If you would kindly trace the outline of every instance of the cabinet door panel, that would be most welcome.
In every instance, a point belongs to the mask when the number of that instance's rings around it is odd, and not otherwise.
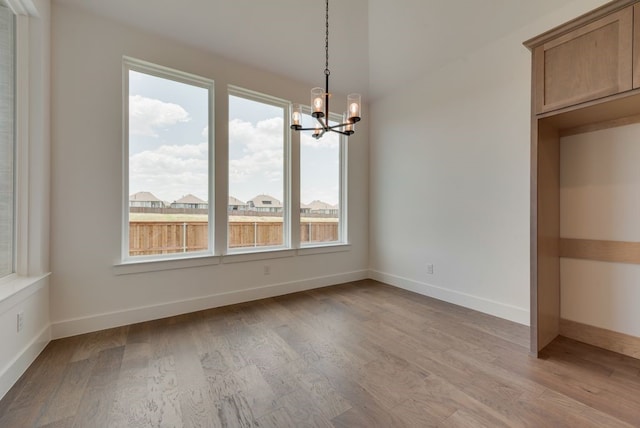
[[[633,74],[632,70],[633,58],[632,48],[633,26],[633,8],[629,7],[578,29],[536,48],[534,52],[534,60],[537,84],[536,99],[536,107],[537,113],[545,112],[611,95],[632,89]]]

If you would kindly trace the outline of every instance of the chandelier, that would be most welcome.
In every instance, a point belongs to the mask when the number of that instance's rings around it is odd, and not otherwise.
[[[303,128],[301,124],[302,116],[302,107],[298,104],[293,105],[291,117],[291,129],[297,131],[313,131],[313,136],[316,140],[320,138],[327,132],[335,132],[347,136],[354,134],[355,130],[355,123],[361,120],[361,98],[360,94],[349,94],[347,98],[347,111],[343,113],[342,122],[338,124],[331,125],[329,121],[329,102],[331,95],[329,91],[329,78],[330,74],[329,65],[329,0],[326,0],[325,29],[326,27],[325,40],[325,88],[316,87],[311,90],[311,114],[317,121],[314,128]]]

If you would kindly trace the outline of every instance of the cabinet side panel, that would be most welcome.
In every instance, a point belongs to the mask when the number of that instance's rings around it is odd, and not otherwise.
[[[633,88],[640,88],[640,2],[634,6],[633,11],[633,78]]]
[[[534,116],[532,117],[531,132],[531,163],[530,172],[531,176],[530,187],[530,270],[530,353],[537,357],[538,353],[538,291],[537,287],[538,279],[538,257],[537,253],[538,243],[538,210],[538,119]],[[535,80],[534,78],[532,92],[535,97],[536,89]],[[531,102],[535,106],[535,99]],[[534,74],[535,72],[535,60],[534,62]]]
[[[559,197],[560,163],[559,137],[557,130],[547,126],[541,120],[538,127],[538,171],[537,244],[537,312],[538,316],[537,331],[537,342],[538,350],[542,349],[559,334],[560,306],[560,271],[559,248],[560,224],[559,219],[560,201]]]
[[[544,46],[539,46],[532,51],[533,57],[533,88],[532,92],[534,100],[533,101],[533,105],[537,114],[544,110],[545,102],[545,86],[544,82],[545,78],[545,53]],[[534,117],[534,125],[538,124]]]

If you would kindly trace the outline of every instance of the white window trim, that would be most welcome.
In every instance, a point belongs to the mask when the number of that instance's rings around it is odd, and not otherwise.
[[[142,273],[169,270],[182,269],[206,266],[211,266],[220,264],[220,256],[192,256],[188,257],[166,259],[144,260],[125,263],[116,263],[113,267],[113,273],[116,275],[122,275]]]
[[[293,257],[296,255],[296,250],[288,248],[276,249],[271,248],[267,250],[258,251],[236,252],[223,256],[221,261],[224,264],[246,262],[264,260]]]
[[[16,16],[21,16],[19,15],[26,16],[37,16],[38,14],[37,9],[34,4],[32,0],[5,0]]]
[[[346,252],[351,250],[351,245],[349,244],[332,242],[323,245],[321,244],[311,246],[307,246],[298,249],[296,254],[299,256],[315,255],[320,254],[326,254],[340,252]]]
[[[290,101],[233,85],[228,85],[227,90],[228,96],[234,96],[283,108],[283,151],[283,193],[284,197],[283,206],[283,244],[278,246],[245,247],[237,248],[229,248],[228,243],[228,237],[225,246],[225,255],[246,255],[256,253],[265,254],[271,252],[275,252],[292,249],[291,228],[292,218],[291,193],[291,144],[291,134],[289,126],[289,120],[291,104]],[[228,233],[229,216],[227,211],[226,229]],[[227,174],[227,190],[229,182],[228,173]],[[240,259],[252,259],[249,257],[244,257]]]
[[[15,107],[15,165],[14,180],[15,202],[14,265],[14,270],[18,276],[28,276],[29,272],[28,244],[29,240],[29,227],[28,223],[29,215],[29,150],[30,132],[29,111],[30,107],[29,102],[30,93],[29,88],[29,16],[16,14],[15,27],[16,46]]]
[[[122,228],[121,262],[114,266],[119,273],[137,273],[135,268],[124,269],[124,265],[143,264],[140,268],[140,272],[146,272],[148,267],[153,266],[150,270],[165,270],[163,266],[154,262],[168,262],[185,259],[204,259],[213,257],[215,250],[214,234],[215,230],[215,169],[214,155],[215,149],[214,138],[215,132],[214,109],[215,105],[214,80],[155,64],[134,58],[123,56],[123,120],[123,167],[122,210]],[[129,90],[129,70],[140,72],[162,78],[204,88],[209,91],[208,102],[209,113],[208,122],[209,135],[208,140],[208,198],[209,202],[208,213],[208,249],[204,251],[142,256],[129,256],[129,249]],[[171,263],[167,269],[179,268],[180,264]],[[217,264],[218,260],[211,262],[205,262],[204,264]],[[185,267],[192,267],[190,262],[185,262]]]
[[[30,0],[5,0],[15,16],[15,114],[14,191],[14,272],[10,274],[0,278],[0,314],[4,312],[46,285],[41,280],[48,277],[50,273],[36,273],[42,270],[42,266],[31,266],[29,255],[29,207],[30,185],[29,179],[30,171],[30,129],[33,124],[30,118],[30,99],[31,95],[30,84],[31,74],[30,23],[31,17],[38,17],[38,11],[34,3]]]
[[[336,249],[344,247],[347,250],[341,249],[338,251],[345,251],[351,249],[348,237],[348,224],[347,220],[348,216],[348,191],[348,158],[348,145],[346,136],[339,134],[339,154],[340,158],[339,173],[339,193],[339,220],[338,241],[304,243],[299,242],[299,248],[303,250],[317,248],[332,248]],[[329,120],[339,123],[343,120],[342,115],[330,112],[329,115]],[[311,115],[311,110],[310,106],[301,106],[302,114]],[[298,252],[299,255],[308,254],[318,254],[326,252],[333,252],[331,250],[318,252],[306,251]],[[298,163],[300,171],[303,169],[298,156]],[[298,218],[302,217],[298,209]],[[300,143],[299,156],[302,149]],[[299,179],[302,174],[298,174]]]

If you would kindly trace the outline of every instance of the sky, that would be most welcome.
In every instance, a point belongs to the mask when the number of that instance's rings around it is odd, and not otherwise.
[[[167,202],[172,202],[188,194],[192,194],[204,200],[208,200],[208,89],[152,76],[130,70],[129,79],[129,194],[146,191]],[[229,102],[229,194],[245,202],[260,194],[268,194],[282,201],[283,196],[284,150],[283,128],[285,108],[230,95]],[[339,139],[337,134],[329,134],[317,141],[307,134],[301,136],[301,199],[304,204],[317,200],[337,205],[339,197]]]

